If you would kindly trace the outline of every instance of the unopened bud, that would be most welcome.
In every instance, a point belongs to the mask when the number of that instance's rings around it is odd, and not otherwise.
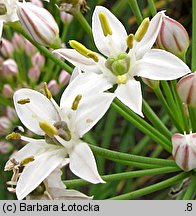
[[[43,4],[41,0],[30,0],[32,4],[37,5],[35,6],[43,7]]]
[[[67,71],[63,70],[62,70],[59,76],[59,79],[58,80],[61,85],[65,85],[68,84],[68,83],[70,79],[70,75]]]
[[[33,66],[39,66],[37,67],[42,68],[43,67],[45,63],[45,59],[43,55],[41,55],[38,51],[32,58],[32,62]]]
[[[13,146],[8,142],[3,141],[1,142],[0,143],[0,154],[6,154],[10,152],[13,148]]]
[[[25,41],[23,37],[19,34],[15,32],[14,33],[12,39],[12,43],[15,50],[18,51],[24,50],[25,46]]]
[[[196,107],[196,93],[195,95],[196,89],[196,73],[191,73],[180,79],[177,85],[177,91],[183,103],[187,104],[188,105],[193,105],[191,106]]]
[[[170,52],[180,57],[184,55],[186,53],[187,49],[189,46],[190,42],[188,34],[184,27],[178,22],[175,20],[167,16],[164,16],[159,34],[157,38],[157,42],[156,43],[158,47]]]
[[[4,84],[2,92],[2,95],[6,98],[12,98],[14,93],[13,89],[12,88],[9,84]]]
[[[15,122],[19,119],[18,118],[16,112],[14,108],[8,106],[7,108],[6,106],[6,115],[9,119],[10,121]]]
[[[52,15],[45,9],[41,7],[39,7],[29,2],[25,2],[21,3],[18,3],[18,8],[17,13],[20,21],[22,25],[35,41],[40,44],[46,46],[54,48],[58,48],[60,47],[59,34],[59,29],[57,24]]]
[[[18,72],[18,67],[16,63],[13,59],[8,59],[4,61],[2,66],[2,70],[5,76],[9,76],[16,75]]]
[[[58,94],[60,90],[60,88],[57,82],[55,81],[57,80],[51,80],[48,84],[48,88],[52,95],[54,95],[54,96]]]
[[[3,38],[1,41],[1,49],[0,50],[3,55],[3,56],[7,58],[7,57],[11,57],[13,53],[14,49],[12,43],[9,41]]]
[[[11,125],[11,121],[6,117],[0,117],[0,134],[5,134],[9,132]]]
[[[38,80],[41,72],[40,73],[40,68],[37,66],[32,67],[34,68],[29,69],[28,73],[28,77],[29,77],[32,82],[33,80],[33,82]]]
[[[60,12],[61,21],[65,24],[67,24],[71,22],[73,18],[74,17],[70,14],[63,11]]]
[[[175,160],[178,166],[185,171],[188,171],[193,169],[196,168],[195,152],[196,140],[196,133],[191,133],[188,135],[184,134],[184,135],[177,133],[172,136],[172,142],[173,148],[172,153]]]
[[[30,42],[29,42],[26,38],[24,43],[25,49],[25,53],[29,56],[31,56],[35,54],[36,52],[36,47]]]

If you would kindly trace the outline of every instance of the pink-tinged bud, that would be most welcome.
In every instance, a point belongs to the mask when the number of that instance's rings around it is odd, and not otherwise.
[[[12,124],[11,124],[10,120],[6,117],[0,117],[0,134],[4,134],[9,133],[10,128]]]
[[[1,49],[0,50],[4,57],[11,57],[14,51],[14,50],[13,46],[11,42],[3,38],[1,41]]]
[[[73,17],[72,15],[63,11],[60,12],[61,21],[66,24],[70,23],[72,21]]]
[[[14,33],[12,39],[12,43],[15,50],[18,51],[24,50],[25,42],[24,43],[24,38],[19,34],[15,32]]]
[[[2,141],[1,143],[0,141],[0,154],[6,154],[10,152],[13,148],[13,145],[12,147],[11,143],[6,142]]]
[[[39,7],[29,2],[24,2],[22,3],[18,3],[18,8],[17,13],[20,21],[22,25],[31,36],[36,42],[42,45],[47,46],[54,48],[59,48],[60,44],[59,35],[59,29],[57,24],[52,15],[45,9],[41,7]]]
[[[14,109],[11,107],[7,107],[6,110],[6,115],[10,121],[15,122],[16,122],[18,118],[16,113],[15,109]]]
[[[2,70],[5,76],[9,76],[16,75],[18,72],[18,67],[16,63],[13,59],[8,59],[4,61],[2,66]]]
[[[159,85],[159,81],[153,80],[151,80],[147,78],[142,78],[142,81],[149,87],[153,89],[158,87]]]
[[[188,171],[193,169],[196,168],[196,133],[191,133],[188,135],[184,134],[184,135],[177,133],[172,136],[172,142],[173,148],[172,153],[177,165],[182,169],[185,171]]]
[[[191,105],[195,107],[196,107],[196,93],[195,95],[196,89],[196,73],[191,73],[180,79],[177,85],[177,91],[183,103],[188,104],[186,105]]]
[[[186,53],[187,49],[189,46],[190,42],[188,34],[184,27],[178,22],[175,20],[167,16],[164,16],[159,34],[157,38],[157,46],[172,53],[180,57],[181,57]]]
[[[31,56],[35,54],[37,50],[36,48],[32,43],[25,39],[25,45],[24,43],[25,49],[25,53],[29,56]]]
[[[68,84],[68,83],[70,79],[70,75],[67,71],[63,70],[62,70],[59,77],[59,82],[61,85],[65,85]]]
[[[32,58],[32,62],[33,66],[39,66],[37,67],[42,68],[43,67],[45,63],[45,59],[43,55],[41,55],[38,51]]]
[[[43,3],[39,0],[30,0],[32,4],[37,5],[35,6],[43,7]]]
[[[51,80],[48,84],[47,86],[50,91],[52,94],[53,96],[54,94],[54,96],[58,94],[60,90],[60,88],[56,81],[57,80]]]
[[[8,98],[12,98],[14,93],[14,92],[12,88],[9,84],[4,84],[2,91],[2,93],[3,97]]]
[[[40,73],[40,68],[37,66],[32,67],[29,71],[28,74],[29,79],[34,82],[35,81],[37,81],[39,79],[40,75],[41,71]]]

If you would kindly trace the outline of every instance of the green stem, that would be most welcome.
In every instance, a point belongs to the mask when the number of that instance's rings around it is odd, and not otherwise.
[[[196,172],[192,177],[191,182],[190,182],[188,187],[183,198],[183,200],[189,200],[193,199],[196,192]]]
[[[193,21],[192,28],[192,71],[196,71],[196,1],[194,0],[192,0],[192,23]]]
[[[171,140],[171,133],[163,123],[158,117],[148,104],[143,98],[143,111],[145,115],[150,121],[154,126],[155,127],[163,134],[169,139],[167,140]]]
[[[136,18],[138,25],[140,25],[142,23],[143,19],[143,18],[138,5],[137,0],[129,0],[129,4],[132,10],[132,11],[134,14]]]
[[[147,187],[131,192],[121,195],[111,198],[111,200],[123,200],[134,199],[134,198],[143,196],[154,192],[168,187],[175,184],[176,183],[183,180],[191,175],[191,172],[187,173],[183,173],[179,174],[178,175],[163,181]]]
[[[171,142],[163,135],[157,130],[140,117],[129,109],[129,108],[116,99],[115,99],[112,104],[112,108],[113,107],[125,118],[129,121],[133,123],[136,127],[147,135],[152,139],[159,144],[166,150],[169,152],[173,151],[172,150],[171,146]]]
[[[175,161],[171,160],[161,159],[146,157],[140,156],[124,153],[114,151],[91,145],[90,146],[93,152],[94,153],[108,159],[123,160],[127,161],[143,163],[150,164],[158,165],[163,166],[168,166],[177,167]]]
[[[189,116],[191,123],[193,133],[194,132],[196,132],[196,108],[190,105],[188,107],[189,112]]]
[[[154,1],[155,0],[148,0],[148,4],[150,9],[150,11],[153,16],[156,15],[157,12],[156,7]]]
[[[101,176],[103,180],[108,182],[113,181],[117,181],[122,180],[139,177],[153,175],[163,174],[168,173],[179,171],[179,168],[169,167],[166,167],[162,168],[157,168],[144,170],[134,171],[120,173],[108,175]],[[73,187],[85,185],[90,184],[90,183],[82,179],[78,179],[74,180],[68,180],[64,181],[64,184],[68,187]]]
[[[47,57],[51,59],[53,61],[63,69],[70,73],[72,72],[72,68],[65,63],[60,59],[53,54],[46,48],[42,46],[35,42],[23,28],[17,23],[9,23],[9,27],[10,26],[17,32],[21,34],[28,40],[36,47],[37,47],[37,49]]]

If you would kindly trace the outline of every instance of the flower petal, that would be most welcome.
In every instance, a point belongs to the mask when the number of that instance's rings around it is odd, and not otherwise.
[[[152,49],[144,55],[144,56],[141,60],[137,61],[135,67],[133,68],[134,72],[133,72],[136,76],[140,76],[146,78],[152,79],[153,80],[171,80],[176,79],[185,75],[191,72],[189,68],[184,62],[174,55],[170,53],[163,50],[156,49]]]
[[[2,36],[3,26],[3,21],[0,20],[0,40]]]
[[[16,91],[14,95],[14,103],[17,114],[23,124],[30,130],[35,133],[39,135],[44,135],[44,133],[39,126],[39,122],[44,120],[49,122],[52,123],[58,120],[58,114],[56,110],[50,100],[42,94],[36,91],[29,89],[21,89],[17,91]],[[30,103],[23,104],[19,104],[18,101],[26,98],[30,99]]]
[[[63,162],[64,158],[64,151],[60,150],[55,150],[57,151],[48,151],[42,154],[35,158],[35,160],[27,165],[24,169],[21,175],[17,184],[16,191],[17,198],[20,200],[27,196],[30,193],[55,169]]]
[[[115,94],[109,93],[97,93],[97,94],[93,96],[88,98],[84,101],[83,102],[76,111],[75,123],[75,127],[79,137],[81,137],[91,129],[103,116],[106,113],[110,106],[112,102],[115,97]]]
[[[157,38],[161,27],[163,17],[165,16],[164,11],[161,11],[154,16],[150,22],[149,28],[148,29],[146,33],[141,41],[135,44],[136,55],[136,59],[140,59],[145,53],[151,49]]]
[[[99,175],[94,157],[92,152],[90,148],[86,143],[82,142],[77,142],[71,152],[69,153],[70,161],[70,168],[73,173],[79,177],[85,180],[95,184],[100,183],[104,183],[104,182]]]
[[[106,8],[101,6],[97,6],[94,11],[92,19],[92,28],[94,40],[97,47],[100,52],[106,56],[110,57],[126,51],[127,47],[126,41],[127,35],[127,33],[124,27],[120,21],[107,9]],[[106,16],[110,27],[112,31],[112,35],[104,36],[99,17],[100,12],[103,12]]]
[[[140,82],[139,82],[135,80],[128,80],[126,84],[122,84],[118,85],[118,86],[115,92],[117,98],[123,103],[136,113],[143,117],[142,108],[142,95]]]
[[[94,73],[83,73],[79,75],[68,85],[61,97],[60,106],[62,108],[66,108],[64,107],[71,109],[73,103],[77,95],[82,95],[82,98],[79,104],[80,105],[85,101],[91,96],[95,96],[97,93],[102,92],[112,87],[112,86],[102,75],[98,75]]]
[[[70,84],[76,77],[82,73],[80,67],[80,66],[76,67],[75,67],[71,75],[69,83]]]

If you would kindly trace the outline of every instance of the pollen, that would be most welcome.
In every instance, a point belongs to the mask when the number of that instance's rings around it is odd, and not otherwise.
[[[21,139],[21,135],[18,133],[17,133],[14,132],[10,134],[6,136],[6,140],[20,140]]]
[[[45,134],[52,138],[55,136],[53,135],[57,135],[58,131],[57,130],[53,125],[46,121],[43,121],[39,122],[39,125],[41,129],[45,132]]]
[[[47,86],[47,84],[48,83],[44,82],[44,86],[43,87],[45,95],[48,99],[51,99],[52,97],[52,95],[50,91]]]
[[[23,98],[25,99],[21,99],[17,101],[17,103],[23,105],[29,103],[30,103],[30,99],[28,98]]]
[[[104,36],[107,37],[108,35],[112,35],[112,31],[109,24],[106,14],[104,12],[100,12],[99,14],[99,18],[103,32]]]
[[[138,43],[139,42],[142,40],[148,29],[150,22],[149,18],[145,18],[142,22],[137,31],[136,30],[135,39]]]
[[[123,75],[121,75],[117,76],[117,84],[126,84],[127,80],[127,78],[125,74]]]
[[[73,110],[77,110],[79,103],[82,98],[82,94],[81,96],[80,94],[76,96],[72,104],[71,110],[72,109]]]
[[[128,48],[129,46],[129,49],[132,49],[133,48],[134,36],[133,34],[129,34],[127,37],[126,41],[127,43]]]

